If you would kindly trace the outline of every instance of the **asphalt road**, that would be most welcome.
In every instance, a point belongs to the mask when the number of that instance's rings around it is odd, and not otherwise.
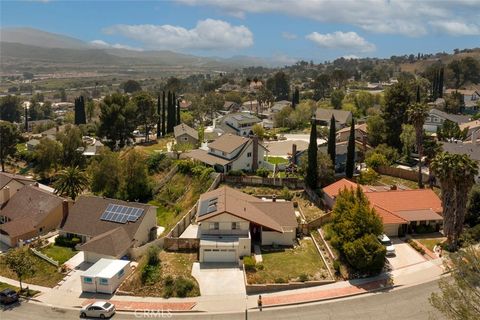
[[[438,290],[437,281],[424,284],[403,289],[335,301],[272,309],[266,309],[262,312],[254,311],[249,311],[247,319],[273,319],[277,320],[284,319],[347,320],[383,320],[397,320],[444,319],[435,312],[428,302],[428,298],[432,292]],[[17,319],[25,320],[60,319],[79,319],[79,310],[57,310],[41,305],[24,302],[20,305],[9,308],[0,312],[0,319],[4,320]],[[116,320],[125,319],[193,319],[197,320],[206,319],[245,319],[245,313],[229,314],[204,314],[200,313],[193,315],[179,314],[153,313],[118,313],[112,318]]]

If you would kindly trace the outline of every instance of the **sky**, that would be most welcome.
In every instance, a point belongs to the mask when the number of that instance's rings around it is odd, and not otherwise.
[[[263,0],[182,0],[160,1],[133,1],[93,0],[87,1],[34,0],[16,1],[0,0],[1,27],[31,27],[80,39],[99,47],[113,47],[140,50],[168,50],[204,56],[228,57],[242,55],[269,58],[289,64],[301,59],[320,62],[341,57],[384,57],[414,53],[450,52],[454,49],[480,47],[480,0]]]

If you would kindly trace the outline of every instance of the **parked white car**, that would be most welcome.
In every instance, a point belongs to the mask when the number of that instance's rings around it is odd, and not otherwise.
[[[388,256],[392,256],[396,254],[395,252],[395,248],[390,239],[387,235],[383,234],[379,236],[378,237],[379,241],[385,246],[386,250],[386,255]]]
[[[115,305],[109,302],[105,301],[96,301],[92,303],[83,307],[80,311],[80,316],[83,318],[89,317],[104,318],[109,318],[113,316],[115,312]]]

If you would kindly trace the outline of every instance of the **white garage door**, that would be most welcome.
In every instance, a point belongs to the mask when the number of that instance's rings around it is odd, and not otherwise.
[[[384,233],[388,236],[398,236],[398,231],[399,225],[397,224],[385,224],[384,227]]]
[[[204,249],[203,252],[203,262],[236,262],[236,250],[234,249]]]

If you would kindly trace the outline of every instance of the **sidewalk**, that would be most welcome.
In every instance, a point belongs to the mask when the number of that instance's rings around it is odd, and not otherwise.
[[[52,288],[35,285],[24,283],[22,283],[22,287],[25,288],[28,286],[31,290],[39,291],[43,293],[48,292],[52,290]],[[6,283],[13,286],[19,287],[19,281],[8,278],[1,276],[0,277],[0,282]]]
[[[158,311],[161,310],[173,312],[180,312],[191,311],[196,304],[195,302],[148,302],[130,301],[108,300],[115,305],[117,311],[145,311],[154,310]],[[84,306],[95,301],[95,299],[89,299],[85,300],[82,306]]]

